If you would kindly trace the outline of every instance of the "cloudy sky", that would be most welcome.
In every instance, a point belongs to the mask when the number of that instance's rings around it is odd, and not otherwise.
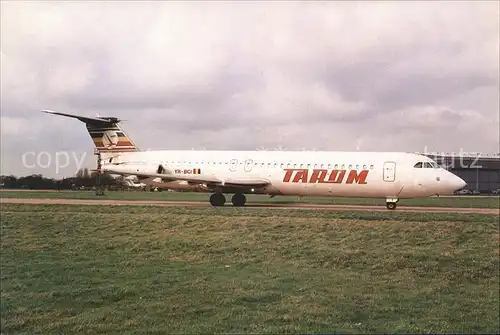
[[[345,2],[193,2],[189,3],[145,2],[8,2],[1,3],[1,173],[21,175],[36,173],[59,177],[73,174],[78,160],[84,159],[84,166],[94,167],[93,144],[82,122],[39,113],[43,109],[86,115],[116,116],[125,119],[123,127],[142,149],[246,149],[270,148],[332,150],[353,150],[452,151],[499,152],[499,2]],[[54,156],[60,151],[69,153],[69,166],[57,171]],[[21,159],[27,151],[32,153],[25,162]],[[62,166],[67,163],[59,155]]]

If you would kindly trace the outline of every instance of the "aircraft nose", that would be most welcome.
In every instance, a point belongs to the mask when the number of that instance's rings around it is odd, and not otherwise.
[[[460,182],[460,188],[463,188],[468,185],[467,184],[462,178],[459,178]]]
[[[464,188],[467,184],[463,179],[453,174],[451,180],[452,178],[452,184],[454,188],[455,191]]]

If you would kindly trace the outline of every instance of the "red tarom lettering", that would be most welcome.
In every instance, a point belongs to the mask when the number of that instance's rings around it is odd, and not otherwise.
[[[345,184],[351,184],[355,183],[360,184],[367,184],[366,180],[368,175],[369,170],[362,170],[358,172],[357,170],[350,170],[346,179],[345,177],[348,170],[332,170],[328,176],[328,170],[324,169],[313,169],[310,175],[308,169],[285,169],[285,174],[282,182],[289,183],[289,182],[296,183],[343,183],[345,179]]]

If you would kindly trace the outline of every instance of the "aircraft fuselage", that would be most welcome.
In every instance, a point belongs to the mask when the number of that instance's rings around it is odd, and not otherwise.
[[[131,174],[141,171],[154,171],[159,165],[177,175],[210,175],[222,180],[233,179],[266,179],[270,184],[260,188],[252,187],[229,187],[204,185],[210,192],[217,188],[223,193],[235,193],[239,190],[243,193],[257,193],[273,195],[317,196],[361,197],[398,199],[450,194],[466,185],[465,182],[450,172],[437,166],[435,162],[426,156],[409,153],[395,152],[327,152],[277,151],[144,151],[146,152],[123,153],[105,162],[105,167],[114,171],[127,171]]]

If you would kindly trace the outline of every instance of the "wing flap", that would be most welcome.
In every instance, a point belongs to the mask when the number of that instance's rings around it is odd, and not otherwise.
[[[271,184],[270,181],[263,179],[230,179],[224,181],[224,186],[235,187],[255,187],[255,188],[267,186]]]

